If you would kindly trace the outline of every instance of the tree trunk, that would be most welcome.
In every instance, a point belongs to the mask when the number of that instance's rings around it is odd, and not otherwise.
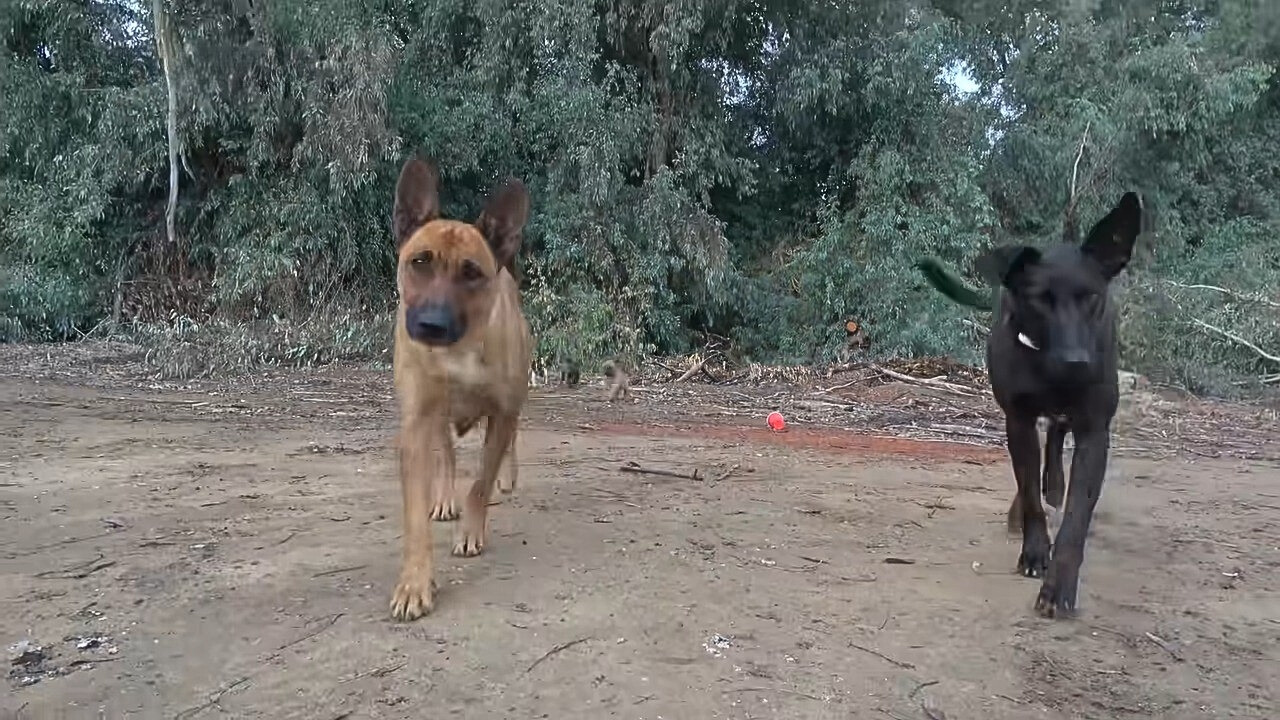
[[[170,21],[164,6],[164,0],[153,0],[153,13],[154,31],[167,89],[167,131],[169,174],[169,191],[166,212],[166,237],[170,247],[177,244],[175,215],[179,189],[179,144],[177,120],[177,105],[176,86],[174,78],[174,56]]]

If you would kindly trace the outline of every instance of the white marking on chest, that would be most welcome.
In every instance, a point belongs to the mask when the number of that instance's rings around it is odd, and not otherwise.
[[[1018,342],[1030,349],[1038,351],[1038,347],[1028,336],[1023,333],[1018,333],[1017,338]]]

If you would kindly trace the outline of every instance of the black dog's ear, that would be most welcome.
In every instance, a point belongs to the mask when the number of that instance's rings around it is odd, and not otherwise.
[[[392,228],[397,251],[418,228],[439,217],[439,175],[435,165],[416,156],[406,161],[400,174],[396,189],[393,209]]]
[[[1027,267],[1038,263],[1042,257],[1040,251],[1034,247],[1017,245],[1019,246],[998,246],[982,254],[976,261],[975,266],[980,276],[992,286],[1003,285],[1012,290],[1017,288]]]
[[[1137,238],[1141,232],[1144,209],[1143,197],[1134,192],[1128,192],[1120,200],[1116,207],[1094,226],[1081,248],[1082,252],[1098,263],[1108,280],[1118,275],[1129,263]]]
[[[486,206],[475,224],[490,246],[499,267],[506,267],[514,272],[514,259],[522,242],[522,231],[528,219],[530,207],[529,192],[520,180],[511,178],[487,200]]]

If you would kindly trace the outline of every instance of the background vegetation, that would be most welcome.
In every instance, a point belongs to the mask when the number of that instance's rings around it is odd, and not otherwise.
[[[441,162],[447,213],[472,218],[486,192],[505,174],[521,176],[533,190],[534,208],[520,261],[526,302],[544,356],[678,353],[702,346],[709,332],[730,339],[740,360],[822,363],[836,356],[846,316],[863,321],[877,355],[950,354],[973,361],[981,342],[962,310],[926,288],[910,266],[917,256],[934,254],[964,269],[990,243],[1059,239],[1067,205],[1088,225],[1127,189],[1142,189],[1156,209],[1156,223],[1124,284],[1124,362],[1138,371],[1214,393],[1280,378],[1280,4],[1264,0],[917,0],[912,2],[755,0],[7,0],[0,16],[0,341],[71,340],[95,333],[128,332],[143,339],[166,371],[179,374],[384,355],[394,270],[388,220],[394,179],[405,154],[419,148]],[[178,190],[168,228],[171,147]]]

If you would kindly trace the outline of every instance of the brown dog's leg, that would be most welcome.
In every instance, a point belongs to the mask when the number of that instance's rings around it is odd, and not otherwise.
[[[505,459],[505,471],[499,481],[499,490],[504,494],[510,494],[515,490],[518,480],[518,472],[516,446],[516,432],[513,432],[511,441]]]
[[[432,482],[430,519],[437,521],[450,521],[456,519],[459,515],[455,484],[456,472],[456,455],[452,436],[447,426],[445,432],[446,442],[435,449],[433,456],[438,472]]]
[[[1022,521],[1022,547],[1017,566],[1019,572],[1029,577],[1042,577],[1047,569],[1050,555],[1050,545],[1045,513],[1041,500],[1041,450],[1035,415],[1030,417],[1009,415],[1006,419],[1006,428],[1009,452],[1018,488],[1016,497],[1020,501]]]
[[[481,471],[464,499],[462,517],[453,547],[453,555],[469,557],[481,554],[487,533],[487,511],[499,470],[504,456],[511,446],[519,417],[514,416],[491,416],[487,424]]]
[[[402,488],[403,520],[403,552],[400,576],[390,604],[391,616],[398,620],[414,620],[430,612],[433,606],[434,583],[431,532],[431,522],[428,515],[428,506],[433,474],[437,471],[433,455],[434,446],[441,443],[438,424],[417,413],[405,412],[400,441],[400,476]]]

